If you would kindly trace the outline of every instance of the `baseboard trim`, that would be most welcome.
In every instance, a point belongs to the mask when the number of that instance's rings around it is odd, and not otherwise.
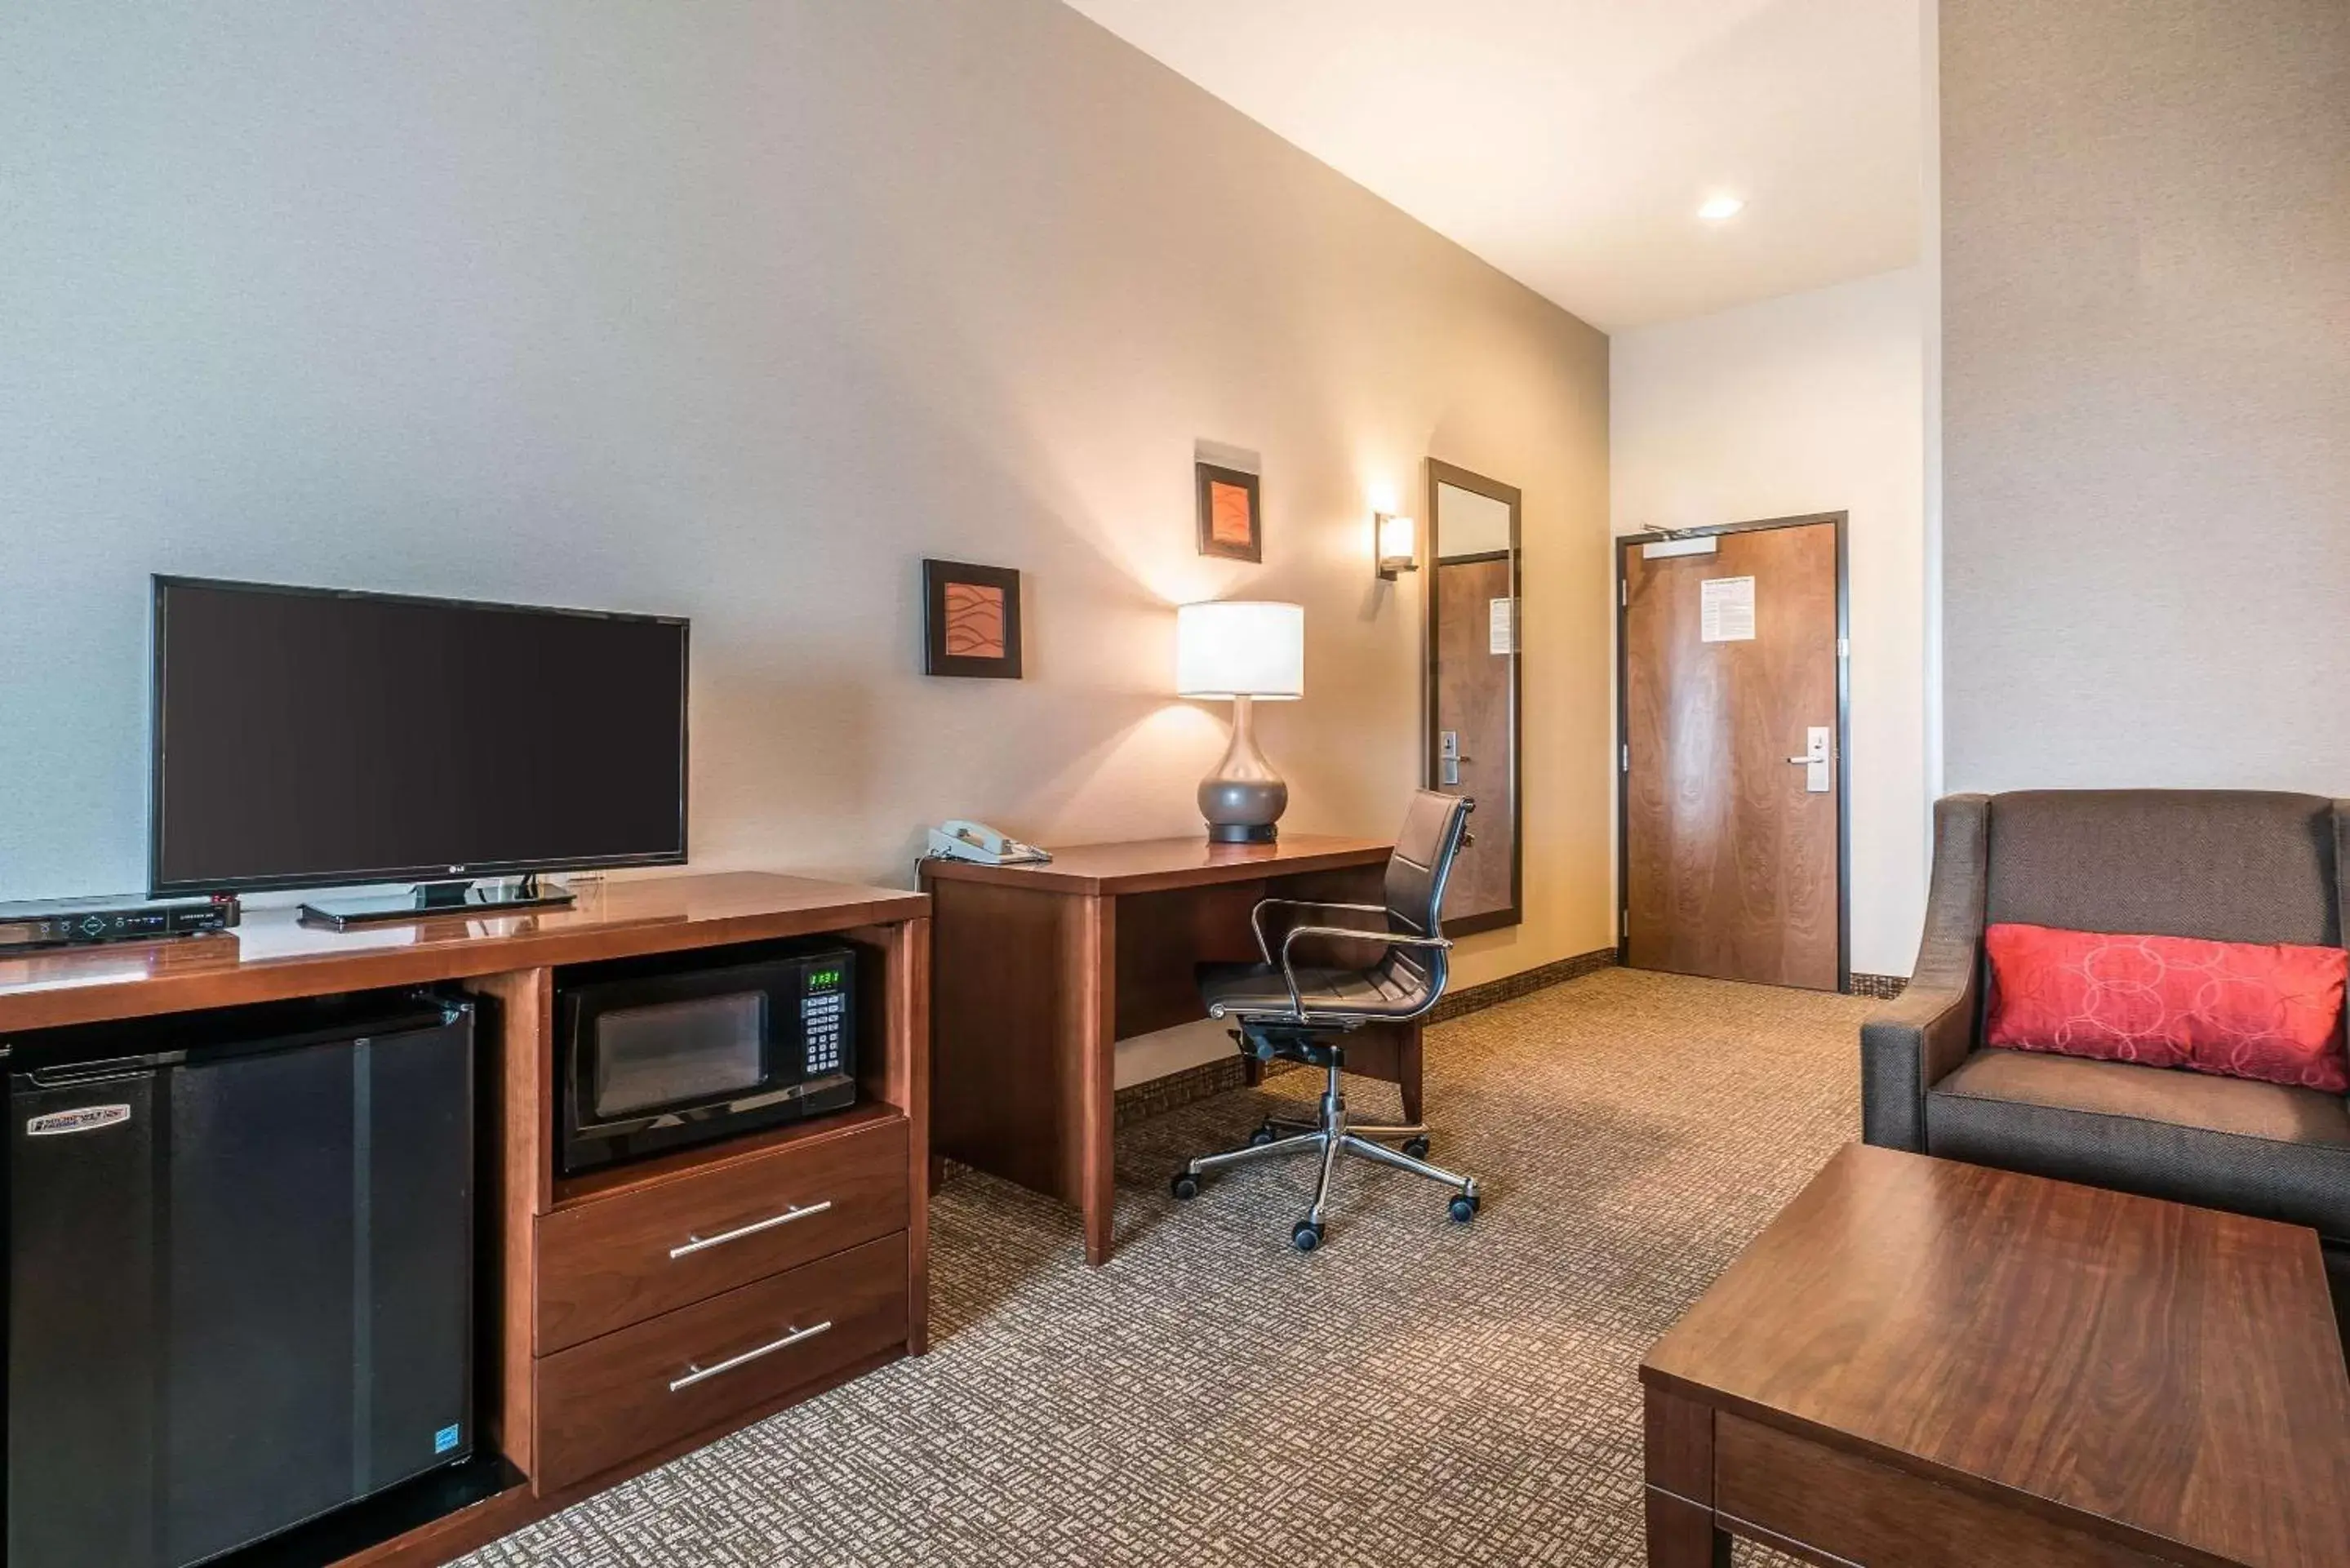
[[[1449,992],[1428,1015],[1428,1023],[1441,1023],[1511,1001],[1620,963],[1620,950],[1612,947],[1588,951],[1473,986]]]
[[[1848,994],[1883,1000],[1896,1000],[1902,994],[1908,983],[1908,977],[1854,972],[1849,977]]]

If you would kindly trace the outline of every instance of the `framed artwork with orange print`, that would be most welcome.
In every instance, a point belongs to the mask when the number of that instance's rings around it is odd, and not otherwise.
[[[925,616],[925,674],[939,676],[1018,679],[1022,677],[1020,574],[1013,569],[926,559],[923,563]]]
[[[1258,475],[1202,462],[1196,464],[1199,554],[1259,563],[1263,559]]]

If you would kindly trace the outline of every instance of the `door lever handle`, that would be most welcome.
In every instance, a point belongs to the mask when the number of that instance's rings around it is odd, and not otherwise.
[[[1790,765],[1801,765],[1806,768],[1805,792],[1812,794],[1829,794],[1833,787],[1831,777],[1834,747],[1833,732],[1829,726],[1809,726],[1806,732],[1807,750],[1805,753],[1787,757]]]

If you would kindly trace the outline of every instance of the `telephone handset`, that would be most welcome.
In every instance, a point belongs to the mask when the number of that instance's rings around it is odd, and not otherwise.
[[[1017,840],[981,823],[953,818],[928,832],[928,855],[992,865],[1039,864],[1051,861],[1049,853]]]

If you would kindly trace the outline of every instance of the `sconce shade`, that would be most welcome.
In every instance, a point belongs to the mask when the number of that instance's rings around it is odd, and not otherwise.
[[[1415,520],[1409,515],[1380,514],[1377,519],[1377,539],[1378,570],[1381,576],[1391,579],[1399,572],[1418,569],[1418,552]]]
[[[1294,700],[1303,697],[1304,634],[1301,605],[1266,601],[1215,601],[1180,606],[1177,623],[1177,691],[1183,698],[1253,698],[1266,700]]]

